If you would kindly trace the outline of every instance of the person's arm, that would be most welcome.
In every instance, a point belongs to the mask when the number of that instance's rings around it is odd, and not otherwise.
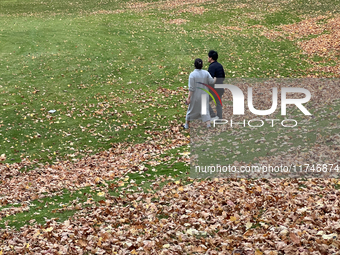
[[[215,77],[215,67],[214,69],[213,65],[210,64],[208,70],[208,71],[211,76],[211,77]]]
[[[217,79],[216,79],[215,75],[216,71],[214,67],[215,66],[210,64],[208,70],[209,73],[212,78],[213,76],[213,81],[214,82],[210,83],[210,79],[209,78],[209,83],[210,85],[214,85],[215,84]]]
[[[213,78],[210,74],[209,72],[208,75],[208,84],[210,85],[214,85],[216,81],[216,77]]]
[[[186,104],[189,105],[191,100],[192,95],[194,92],[196,88],[194,78],[192,74],[189,75],[189,80],[188,84],[189,90],[188,96],[186,100]]]
[[[223,66],[220,64],[220,73],[218,77],[217,81],[219,84],[223,84],[225,79],[225,74]]]
[[[193,92],[191,91],[189,91],[188,98],[186,100],[186,104],[189,105],[191,100],[191,97]]]

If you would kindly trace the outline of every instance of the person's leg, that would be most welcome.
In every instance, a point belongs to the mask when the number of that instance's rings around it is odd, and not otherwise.
[[[188,106],[188,110],[186,115],[184,128],[187,129],[189,128],[190,112],[189,109],[190,109]]]
[[[217,116],[220,118],[218,119],[222,119],[222,105],[221,105],[219,100],[217,100],[216,102],[216,106]]]
[[[210,105],[209,106],[209,110],[211,118],[217,117],[216,116],[216,115],[214,111]]]
[[[216,99],[216,106],[217,116],[220,118],[218,119],[222,119],[222,106],[219,100],[220,99]],[[222,97],[223,93],[218,93],[222,101]]]
[[[216,117],[216,115],[212,108],[210,104],[211,100],[212,101],[214,100],[210,97],[212,96],[209,96],[209,109],[210,117],[212,118]]]

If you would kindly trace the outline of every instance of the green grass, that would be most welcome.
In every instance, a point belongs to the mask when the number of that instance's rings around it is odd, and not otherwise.
[[[111,10],[119,8],[119,2],[117,5],[117,1],[113,0],[109,0],[98,2],[94,2],[90,0],[86,0],[72,1],[62,0],[55,2],[53,2],[46,0],[41,1],[39,0],[28,1],[24,0],[6,0],[1,2],[1,13],[5,15],[12,15],[14,16],[27,14],[40,15],[47,17],[52,14],[63,14],[61,15],[70,14],[79,14],[83,12],[90,12],[98,10],[107,9]]]
[[[126,50],[132,43],[126,29],[109,29],[111,21],[106,19],[104,25],[97,27],[101,20],[91,17],[96,19],[86,21],[97,23],[91,28],[86,28],[86,23],[77,18],[60,22],[59,26],[55,26],[55,20],[45,22],[40,26],[38,31],[18,32],[18,37],[26,38],[26,42],[21,42],[17,50],[2,60],[1,68],[5,69],[3,78],[2,93],[1,97],[4,101],[1,116],[3,123],[1,132],[6,140],[1,146],[2,151],[16,162],[27,155],[33,158],[50,161],[59,155],[63,157],[86,149],[91,146],[91,142],[97,142],[96,150],[103,150],[108,148],[111,142],[125,141],[128,137],[138,135],[140,131],[125,132],[127,128],[121,128],[122,124],[149,126],[151,121],[156,120],[156,104],[142,113],[137,110],[137,106],[145,107],[141,101],[165,103],[168,98],[159,100],[156,95],[150,97],[144,93],[155,93],[157,88],[161,85],[169,86],[160,80],[165,77],[158,71],[159,78],[153,77],[152,72],[158,67],[146,62],[142,54],[147,54],[147,50],[143,49],[136,55],[134,51]],[[177,115],[177,111],[170,106],[167,116]],[[52,109],[58,110],[53,114],[47,114]],[[36,40],[35,44],[30,46],[32,39]],[[93,38],[103,37],[99,42]],[[146,69],[151,75],[141,72]],[[32,27],[41,22],[34,21]],[[55,29],[47,29],[53,25]],[[164,126],[169,123],[162,121]],[[139,143],[143,140],[134,139]],[[23,21],[22,26],[28,22]],[[155,84],[159,80],[160,85]]]
[[[159,36],[153,32],[161,29],[146,31],[133,34],[128,32],[132,30],[132,18],[117,29],[109,29],[112,21],[107,17],[90,16],[85,23],[79,18],[70,19],[64,16],[61,21],[57,18],[45,22],[36,29],[37,21],[23,21],[18,27],[25,27],[25,31],[18,31],[16,26],[2,32],[12,39],[13,29],[18,37],[8,42],[0,67],[3,74],[0,96],[3,102],[0,116],[2,123],[0,131],[4,139],[0,149],[11,160],[17,162],[26,157],[50,162],[75,154],[80,154],[89,147],[94,151],[107,149],[111,143],[127,140],[134,142],[141,142],[137,135],[144,135],[140,130],[150,126],[160,127],[169,125],[169,119],[183,119],[185,110],[178,106],[184,95],[177,95],[172,98],[158,98],[157,88],[164,87],[174,90],[186,84],[187,75],[180,75],[179,70],[189,73],[192,69],[191,64],[194,55],[189,51],[191,43],[195,49],[202,48],[206,40],[179,37],[174,41],[171,34]],[[234,44],[222,46],[229,57],[221,55],[226,62],[225,67],[230,76],[260,76],[281,74],[286,76],[288,67],[293,65],[294,59],[290,57],[286,64],[282,60],[295,50],[291,48],[286,56],[274,58],[281,46],[271,42],[262,46],[259,39],[253,38],[243,40],[238,36],[234,36]],[[253,55],[248,51],[239,56],[238,52],[243,52],[245,47],[252,49],[253,45],[255,52],[260,48],[261,52],[252,57],[258,62],[250,61],[249,56]],[[141,112],[138,108],[145,105],[146,99],[153,104]],[[137,125],[138,130],[130,130],[121,124]],[[115,15],[115,22],[122,21],[124,15]],[[152,27],[156,20],[145,20],[141,23],[150,23]],[[156,113],[163,114],[164,119],[155,119]],[[217,48],[216,43],[208,42],[209,48]],[[131,36],[143,38],[137,43]],[[207,51],[194,54],[203,57]],[[287,48],[292,43],[287,42],[282,47]],[[58,110],[53,114],[48,114],[48,110]],[[169,106],[160,111],[159,106]],[[127,116],[126,111],[130,111],[132,116]],[[96,24],[91,28],[88,23]],[[265,62],[260,59],[271,59]],[[249,68],[255,71],[248,73]],[[18,38],[26,38],[24,42]],[[173,41],[173,45],[166,42]]]
[[[166,15],[155,10],[144,13],[127,11],[115,14],[79,15],[80,9],[89,12],[99,9],[112,10],[123,7],[125,2],[107,1],[100,7],[90,1],[57,1],[52,9],[58,14],[51,16],[47,10],[51,11],[51,2],[6,1],[1,3],[3,15],[0,19],[3,25],[1,31],[0,70],[2,74],[0,82],[0,99],[2,103],[0,114],[1,152],[7,155],[7,162],[19,162],[24,158],[37,159],[41,162],[52,162],[56,160],[81,156],[89,150],[94,152],[109,149],[111,143],[123,141],[142,142],[145,137],[142,130],[151,126],[156,130],[169,125],[171,120],[184,121],[185,107],[181,104],[184,93],[179,93],[171,97],[160,98],[157,88],[161,87],[175,90],[186,85],[188,73],[193,70],[192,61],[196,56],[205,59],[208,49],[218,49],[223,64],[229,77],[252,77],[301,76],[308,66],[305,55],[300,54],[293,42],[287,41],[273,42],[251,30],[239,34],[229,30],[225,36],[206,36],[205,31],[207,22],[216,25],[224,17],[224,13],[212,16],[212,11],[205,12],[202,16],[189,13],[181,13],[177,18],[185,18],[191,21],[180,26],[169,24],[158,18]],[[228,12],[230,19],[235,20],[241,10]],[[40,13],[32,16],[13,15],[25,13]],[[56,110],[55,114],[48,114],[48,110]],[[272,13],[276,18],[281,17],[279,13]],[[163,118],[156,117],[158,112]],[[131,125],[137,126],[130,131]],[[244,18],[239,23],[248,21]]]
[[[207,69],[207,51],[215,48],[219,53],[219,61],[224,65],[227,77],[301,77],[308,74],[310,57],[304,55],[294,42],[286,40],[272,41],[261,35],[260,31],[250,27],[254,25],[262,25],[272,29],[276,26],[300,21],[303,14],[322,15],[328,12],[337,13],[338,1],[296,1],[278,6],[276,1],[260,1],[252,3],[248,1],[227,1],[199,4],[207,10],[201,15],[180,11],[185,7],[177,7],[173,10],[152,8],[134,11],[127,8],[128,1],[116,0],[95,1],[85,0],[36,1],[20,0],[7,0],[0,2],[0,105],[0,154],[6,154],[7,160],[2,163],[20,162],[26,158],[42,163],[52,163],[58,160],[68,160],[105,150],[117,142],[142,143],[150,136],[145,130],[164,130],[170,126],[184,122],[186,107],[183,103],[188,76],[193,69],[193,60],[198,57],[202,58]],[[46,217],[57,217],[62,221],[76,211],[51,212],[58,208],[57,203],[71,203],[77,196],[65,190],[62,197],[45,198],[43,202],[33,201],[34,206],[27,212],[4,218],[2,222],[7,221],[18,228],[33,218],[40,223]],[[150,192],[152,182],[158,175],[169,176],[175,180],[186,179],[188,166],[173,159],[167,165],[147,166],[149,170],[142,175],[138,173],[129,174],[129,178],[137,182],[128,188],[132,191],[140,188]],[[266,143],[252,144],[253,140],[260,139],[264,134],[258,133],[251,137],[245,136],[240,156],[231,156],[229,160],[250,160],[256,157],[268,155],[265,149]],[[316,141],[314,132],[322,129],[328,122],[325,118],[305,136],[292,142],[294,147],[302,143],[312,145]],[[261,131],[267,134],[266,141],[275,141],[280,130],[265,130]],[[186,19],[187,23],[179,25],[168,23],[173,19]],[[220,28],[219,25],[241,27],[242,31]],[[225,138],[231,142],[239,142],[232,133]],[[78,198],[85,200],[84,190],[79,190]],[[39,214],[34,214],[33,207],[41,207]],[[259,18],[250,18],[245,14],[256,14]],[[236,7],[243,3],[248,5],[244,8]],[[289,145],[284,145],[279,150],[286,150]],[[314,57],[314,60],[321,61],[323,57]],[[274,7],[280,7],[273,11],[266,11]],[[182,153],[187,148],[180,148]],[[47,112],[56,109],[55,113]]]

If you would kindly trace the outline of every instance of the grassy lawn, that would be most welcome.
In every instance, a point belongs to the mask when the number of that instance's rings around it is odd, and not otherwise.
[[[0,196],[0,225],[3,230],[29,228],[35,224],[49,228],[49,219],[59,224],[90,210],[111,205],[124,207],[139,208],[135,204],[136,196],[143,197],[139,206],[147,211],[146,201],[162,201],[156,190],[175,203],[182,203],[180,192],[193,185],[198,186],[200,182],[189,178],[190,133],[180,127],[185,122],[188,75],[194,70],[193,61],[198,57],[204,60],[204,69],[208,69],[207,54],[212,48],[219,52],[219,62],[223,64],[227,78],[338,78],[340,62],[333,34],[339,33],[339,0],[286,1],[281,3],[273,1],[174,1],[70,0],[50,1],[7,0],[0,2],[0,162],[2,190]],[[292,129],[263,127],[258,133],[248,128],[223,129],[215,138],[219,146],[224,148],[220,156],[229,164],[236,162],[255,163],[277,155],[284,157],[311,151],[326,155],[316,158],[304,158],[311,163],[338,152],[340,126],[339,88],[321,87],[315,89],[310,106],[313,116],[307,118],[294,109],[289,109],[289,116],[295,116],[303,124],[302,128]],[[157,224],[163,220],[172,219],[176,213],[159,210]],[[335,192],[340,187],[336,179],[319,185]],[[203,143],[205,160],[216,160],[216,154]],[[260,219],[265,205],[252,222],[251,228],[264,227]],[[296,185],[293,180],[292,188],[300,190],[311,186],[305,179]],[[0,242],[0,255],[10,249],[4,236]],[[13,190],[13,195],[4,193],[14,183],[23,189]],[[120,248],[137,252],[137,247],[124,243]],[[239,182],[251,189],[255,184],[243,180]],[[226,109],[230,110],[231,100],[225,96]],[[225,180],[221,185],[234,185],[234,180]],[[168,249],[167,243],[161,243],[157,249]],[[271,191],[265,181],[261,182],[264,190]],[[25,247],[15,252],[29,252],[29,247]],[[172,232],[170,239],[176,239],[180,235]],[[72,170],[80,171],[76,178],[71,174]],[[171,193],[171,184],[179,191]],[[106,223],[98,219],[94,226]],[[253,251],[265,252],[259,246]],[[215,246],[215,250],[221,251],[223,246]],[[49,187],[55,180],[57,188]],[[191,235],[198,240],[206,237]],[[95,250],[87,249],[87,253],[94,254]],[[210,238],[219,234],[211,231]],[[78,254],[75,250],[69,250],[70,254]],[[201,247],[196,252],[208,251]],[[203,185],[213,185],[202,180]],[[130,217],[129,224],[135,225]],[[123,221],[115,226],[125,225]]]
[[[227,8],[217,15],[212,15],[221,3],[211,3],[201,6],[205,11],[200,15],[190,12],[180,12],[180,6],[175,5],[169,9],[162,10],[152,9],[149,5],[143,9],[128,8],[128,3],[108,1],[104,6],[95,6],[89,1],[70,2],[60,1],[54,6],[47,2],[6,1],[2,3],[1,53],[1,103],[1,152],[7,155],[7,163],[20,162],[23,158],[36,159],[40,162],[50,162],[75,156],[81,156],[90,150],[94,152],[103,151],[119,141],[142,142],[145,136],[141,131],[150,128],[159,130],[170,125],[172,120],[182,124],[185,113],[185,106],[181,103],[185,94],[182,88],[186,86],[188,74],[193,70],[192,62],[195,57],[202,57],[205,61],[208,49],[219,49],[221,60],[229,77],[304,77],[308,66],[307,58],[295,44],[288,40],[272,41],[262,36],[245,15],[238,18],[241,13],[257,13],[259,7],[250,5],[245,9]],[[258,24],[269,27],[273,24],[285,23],[281,13],[274,12],[264,15]],[[296,22],[302,14],[293,12],[289,15],[294,17]],[[180,19],[188,21],[179,25],[171,21]],[[172,90],[170,96],[159,88]],[[108,15],[102,10],[111,11]],[[275,13],[278,20],[273,21]]]

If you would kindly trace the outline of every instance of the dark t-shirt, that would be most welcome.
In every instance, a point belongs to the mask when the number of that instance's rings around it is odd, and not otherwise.
[[[216,77],[217,79],[216,84],[223,84],[224,79],[225,77],[225,73],[223,67],[219,62],[215,61],[209,65],[208,71],[213,78]],[[222,94],[224,93],[224,89],[223,88],[221,89],[216,89],[216,92],[221,95]]]

